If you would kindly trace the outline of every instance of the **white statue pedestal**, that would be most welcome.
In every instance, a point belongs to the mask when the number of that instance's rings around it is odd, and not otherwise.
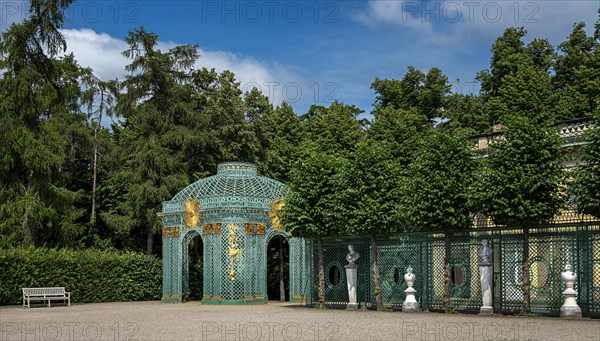
[[[566,287],[566,288],[562,293],[565,299],[565,300],[560,310],[560,318],[577,319],[582,318],[581,310],[576,301],[577,293],[573,288],[576,281],[577,275],[576,273],[572,271],[572,268],[570,264],[566,264],[565,271],[561,273],[561,278]]]
[[[415,295],[417,292],[413,287],[414,283],[416,279],[416,275],[413,273],[413,269],[409,266],[406,271],[406,273],[404,276],[404,280],[406,281],[408,288],[405,290],[406,296],[405,300],[402,305],[402,312],[415,312],[420,311],[420,306],[416,299]]]
[[[417,291],[412,287],[410,287],[405,290],[406,296],[406,298],[402,305],[402,311],[405,312],[411,312],[420,311],[420,306],[418,302],[416,300],[415,295]]]
[[[356,287],[357,281],[357,264],[349,264],[345,266],[348,289],[349,302],[346,309],[349,310],[358,310],[357,297]]]
[[[493,315],[492,299],[493,277],[493,263],[492,259],[493,253],[492,249],[489,247],[487,239],[482,239],[482,247],[479,252],[479,264],[480,282],[482,298],[482,305],[480,308],[480,315]]]
[[[479,266],[480,278],[481,289],[482,295],[482,302],[483,304],[480,308],[480,315],[493,315],[492,298],[493,269],[492,265],[483,265]]]

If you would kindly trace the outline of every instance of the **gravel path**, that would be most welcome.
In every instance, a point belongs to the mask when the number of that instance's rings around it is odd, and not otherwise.
[[[34,308],[0,307],[0,341],[19,340],[596,340],[600,341],[600,319],[566,320],[556,318],[528,318],[520,317],[460,315],[433,313],[415,313],[332,310],[319,310],[296,305],[273,303],[265,305],[203,305],[197,302],[181,304],[169,304],[157,302],[122,302],[116,303],[82,304],[69,307],[59,306],[50,308],[39,306]]]

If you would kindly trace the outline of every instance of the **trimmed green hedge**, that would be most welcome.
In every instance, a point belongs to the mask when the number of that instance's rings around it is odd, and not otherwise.
[[[100,302],[146,300],[155,300],[160,299],[162,287],[162,261],[154,257],[139,253],[129,252],[98,250],[81,250],[37,248],[0,249],[0,305],[17,304],[22,304],[22,287],[64,287],[71,292],[71,302]]]

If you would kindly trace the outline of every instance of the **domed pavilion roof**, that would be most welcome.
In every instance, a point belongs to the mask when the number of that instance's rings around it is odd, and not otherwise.
[[[163,214],[167,211],[179,211],[182,205],[191,200],[198,202],[200,212],[207,211],[236,209],[248,209],[269,211],[272,203],[277,200],[283,199],[291,190],[281,182],[258,175],[256,164],[239,162],[225,162],[217,165],[217,174],[197,181],[184,188],[168,202],[163,206]]]

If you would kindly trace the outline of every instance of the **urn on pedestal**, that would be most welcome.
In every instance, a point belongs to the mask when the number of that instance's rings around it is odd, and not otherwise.
[[[411,312],[420,311],[420,306],[416,299],[415,295],[417,291],[413,287],[414,283],[416,280],[416,276],[413,271],[413,268],[409,265],[404,276],[404,279],[408,287],[405,291],[406,295],[406,298],[402,306],[402,312]]]
[[[560,316],[563,318],[581,318],[582,316],[581,310],[576,301],[577,291],[574,290],[574,286],[578,275],[574,271],[573,273],[571,264],[567,263],[565,266],[565,270],[561,274],[561,278],[566,288],[562,293],[565,299],[565,300],[560,310]]]

